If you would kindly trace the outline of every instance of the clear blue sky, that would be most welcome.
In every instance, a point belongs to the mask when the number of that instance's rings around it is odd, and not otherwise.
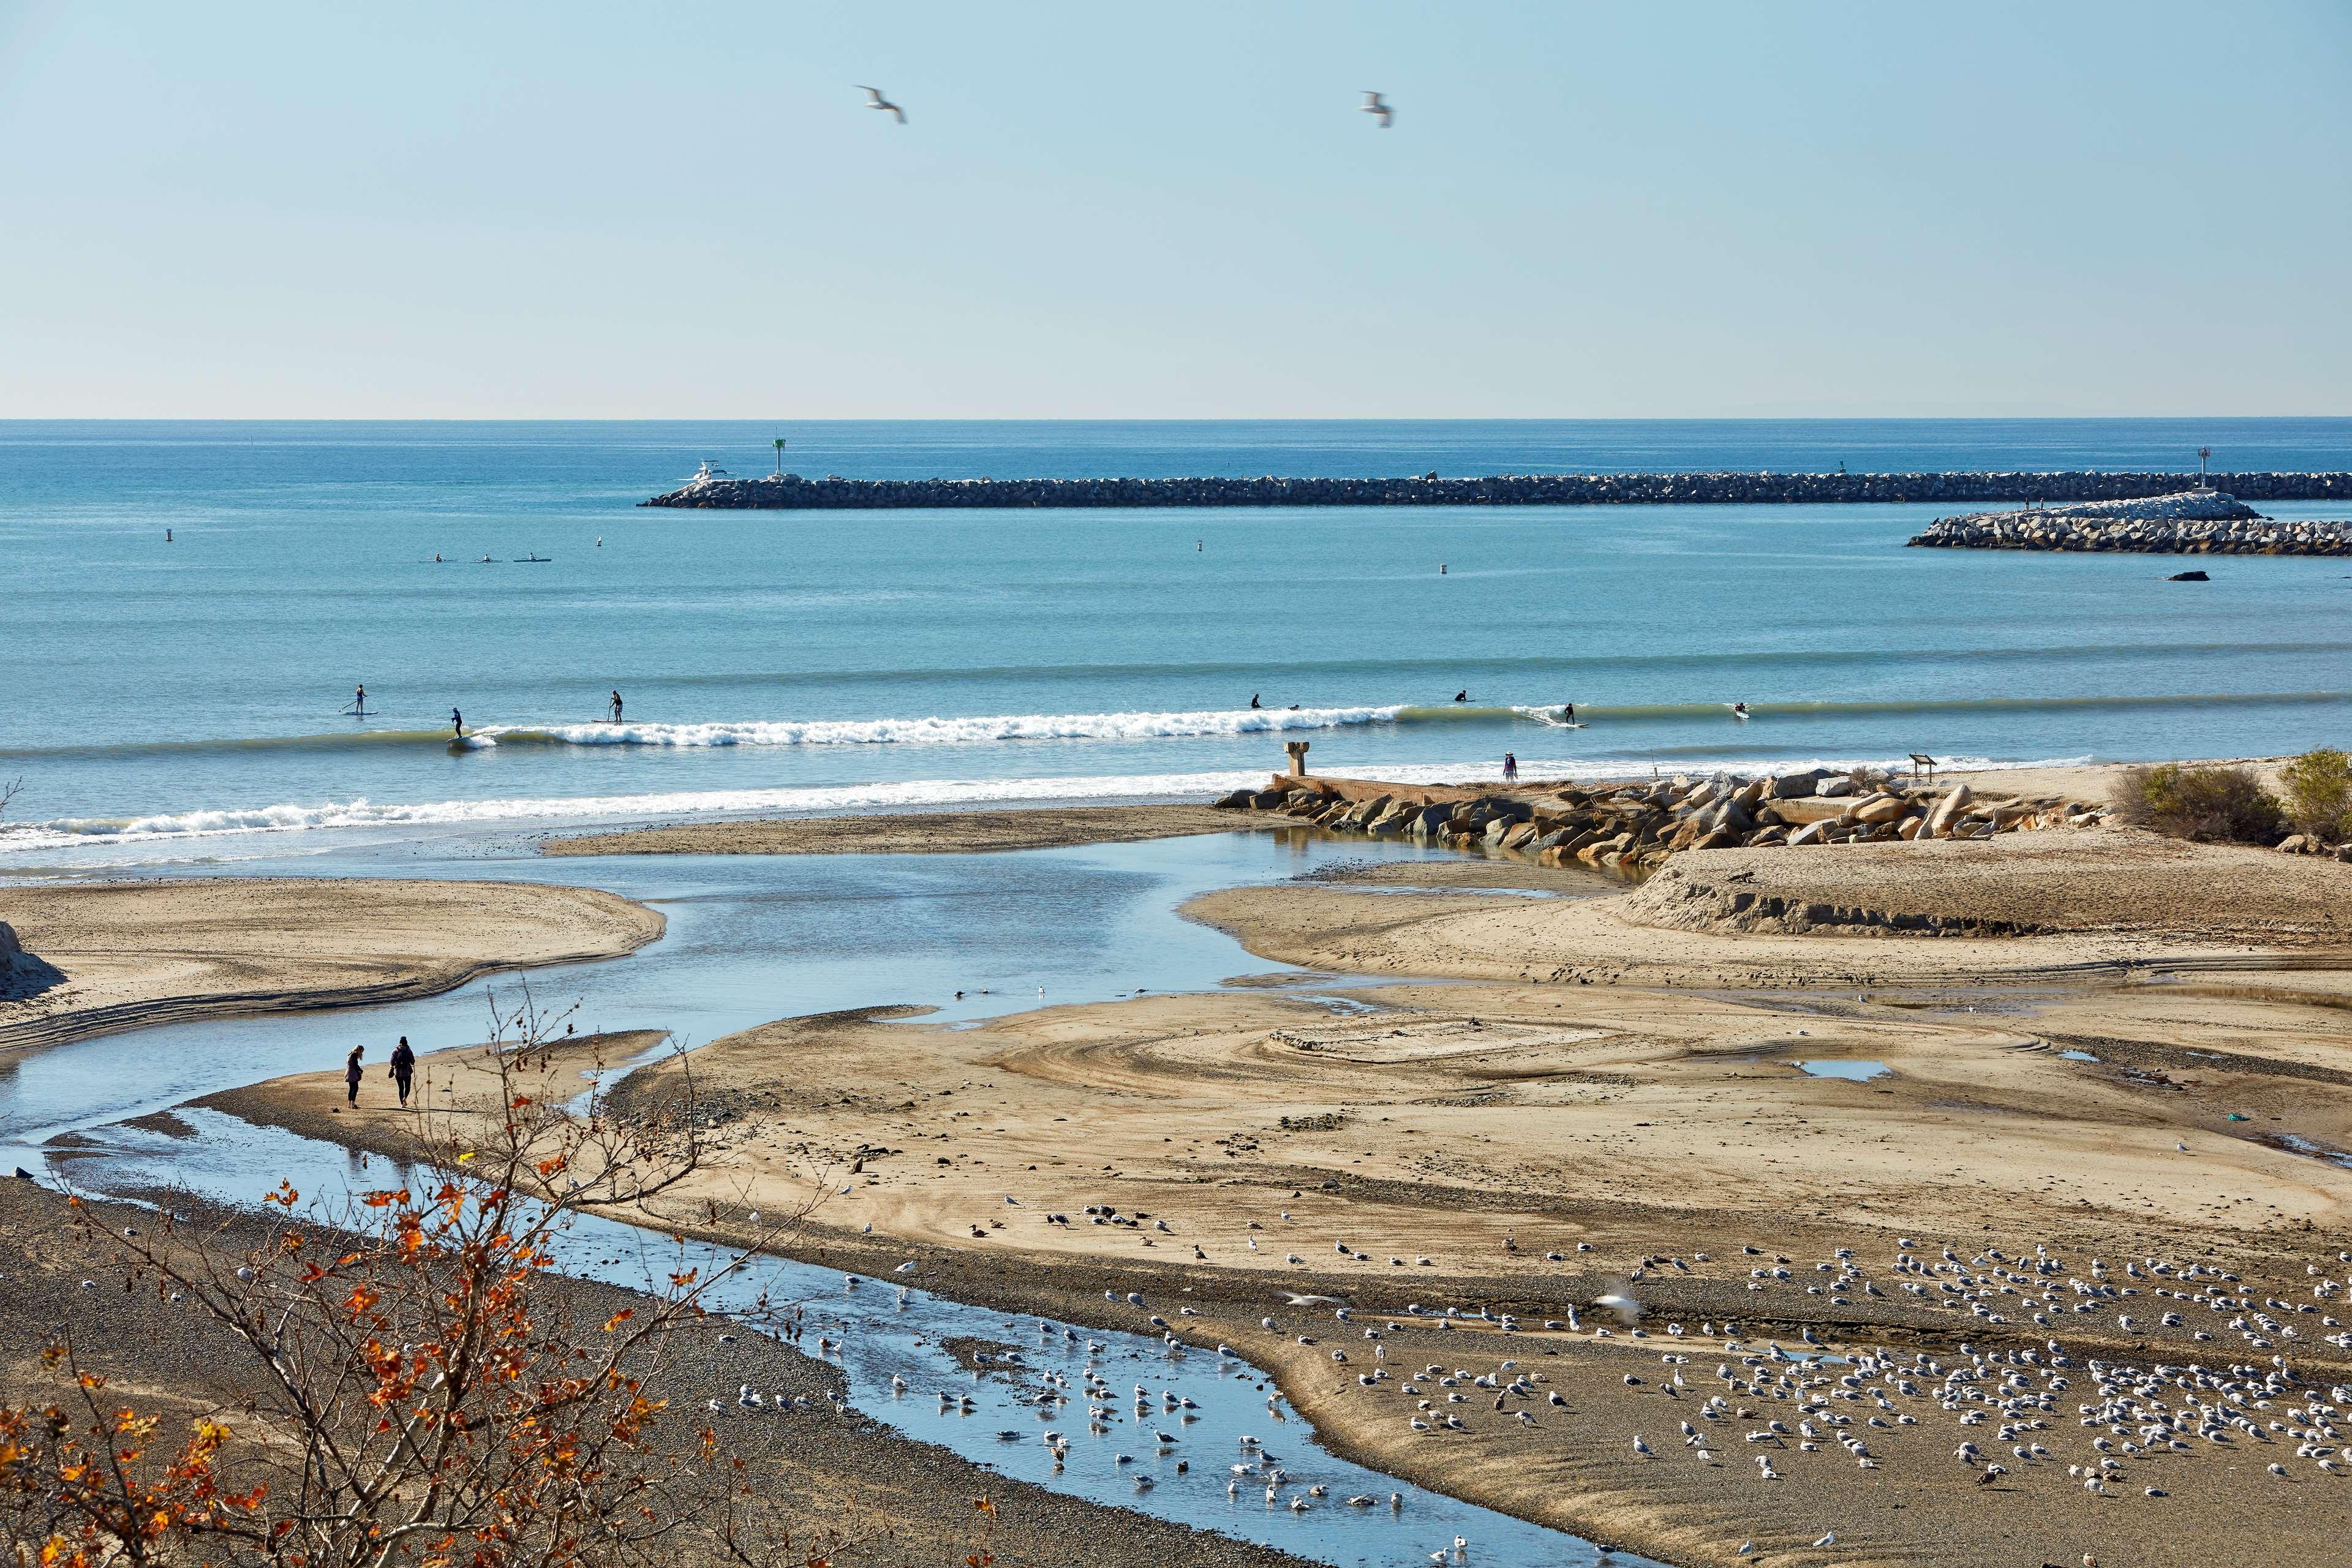
[[[2352,414],[2352,4],[1656,5],[1304,3],[684,5],[0,3],[0,416],[1139,416]],[[911,123],[866,110],[857,82],[887,89]],[[1390,95],[1394,130],[1354,111],[1363,88]]]

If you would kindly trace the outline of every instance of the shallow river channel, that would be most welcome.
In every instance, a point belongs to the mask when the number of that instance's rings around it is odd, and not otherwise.
[[[436,876],[583,882],[643,900],[669,917],[668,934],[631,959],[534,972],[529,984],[542,1005],[578,1005],[582,1029],[664,1028],[692,1045],[772,1018],[850,1006],[918,1003],[951,1020],[1139,993],[1206,989],[1239,973],[1265,977],[1309,997],[1328,979],[1255,960],[1223,934],[1177,917],[1180,903],[1212,888],[1281,879],[1349,859],[1445,858],[1403,847],[1240,833],[1140,844],[985,856],[512,859],[492,841],[424,859],[378,851],[237,867],[245,873]],[[1246,1538],[1333,1564],[1422,1565],[1465,1537],[1465,1563],[1533,1568],[1596,1563],[1657,1565],[1413,1486],[1329,1455],[1259,1370],[1209,1348],[1173,1352],[1153,1333],[1118,1333],[964,1305],[923,1291],[785,1260],[730,1279],[717,1305],[748,1308],[757,1297],[805,1302],[806,1348],[831,1338],[856,1411],[1008,1476],[1069,1494]],[[338,1063],[351,1041],[367,1042],[372,1063],[402,1033],[425,1049],[478,1041],[486,1032],[488,990],[511,1000],[520,982],[506,975],[443,996],[390,1007],[173,1026],[73,1044],[0,1064],[0,1157],[91,1192],[149,1195],[165,1188],[247,1205],[284,1179],[310,1195],[386,1184],[386,1162],[202,1109],[180,1109],[177,1126],[126,1123],[212,1092]],[[565,1270],[631,1286],[675,1265],[666,1237],[584,1215],[565,1242]],[[1048,1371],[1077,1381],[1088,1366],[1120,1392],[1106,1433],[1089,1432],[1082,1390],[1059,1410],[1035,1403]],[[965,1337],[1012,1347],[1003,1370],[968,1371],[941,1346]],[[1067,1464],[1057,1469],[1042,1435],[1051,1429],[1068,1438]],[[1285,1474],[1272,1501],[1260,1456],[1271,1454]],[[725,1255],[690,1247],[688,1259],[708,1269]],[[1314,1486],[1327,1490],[1303,1512],[1289,1504]]]

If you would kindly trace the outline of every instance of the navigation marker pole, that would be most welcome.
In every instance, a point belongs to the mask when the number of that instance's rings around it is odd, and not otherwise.
[[[785,438],[779,437],[772,440],[776,454],[774,477],[779,479],[782,477],[782,462],[786,442]]]

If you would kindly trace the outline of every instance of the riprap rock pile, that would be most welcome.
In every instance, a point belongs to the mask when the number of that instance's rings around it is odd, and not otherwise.
[[[1990,837],[1998,832],[2097,826],[2107,816],[2104,808],[2049,796],[1986,799],[1963,782],[1938,789],[1809,770],[1782,775],[1690,777],[1602,787],[1549,786],[1524,793],[1431,798],[1465,793],[1401,787],[1391,793],[1365,781],[1281,776],[1266,791],[1237,791],[1214,803],[1219,808],[1280,813],[1330,831],[1415,841],[1461,850],[1496,850],[1522,855],[1549,866],[1580,865],[1639,880],[1677,852],[1718,848]]]
[[[901,479],[807,479],[796,474],[701,479],[639,504],[651,507],[730,510],[975,509],[1823,503],[2074,501],[2151,498],[2177,492],[2183,480],[2178,473],[2008,472],[1776,474],[1752,472],[1512,474],[1475,477],[1257,477]],[[2214,475],[2236,494],[2261,500],[2352,500],[2352,472]]]
[[[1907,542],[1912,546],[2025,551],[2336,556],[2352,554],[2352,523],[2338,521],[2284,521],[2265,518],[2231,494],[2210,490],[2191,490],[2163,497],[2063,505],[1998,513],[1977,513],[1941,519]]]

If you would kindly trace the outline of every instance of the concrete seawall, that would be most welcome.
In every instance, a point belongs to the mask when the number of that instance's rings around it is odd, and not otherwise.
[[[2032,473],[1783,474],[1719,473],[1539,475],[1443,479],[1349,478],[811,480],[793,475],[702,481],[639,503],[643,506],[719,510],[869,510],[971,508],[1104,508],[1828,503],[2097,500],[2137,499],[2178,493],[2186,480],[2180,474],[2074,472]],[[2311,500],[2352,501],[2352,471],[2315,473],[2244,473],[2210,476],[2212,484],[2249,501]]]

